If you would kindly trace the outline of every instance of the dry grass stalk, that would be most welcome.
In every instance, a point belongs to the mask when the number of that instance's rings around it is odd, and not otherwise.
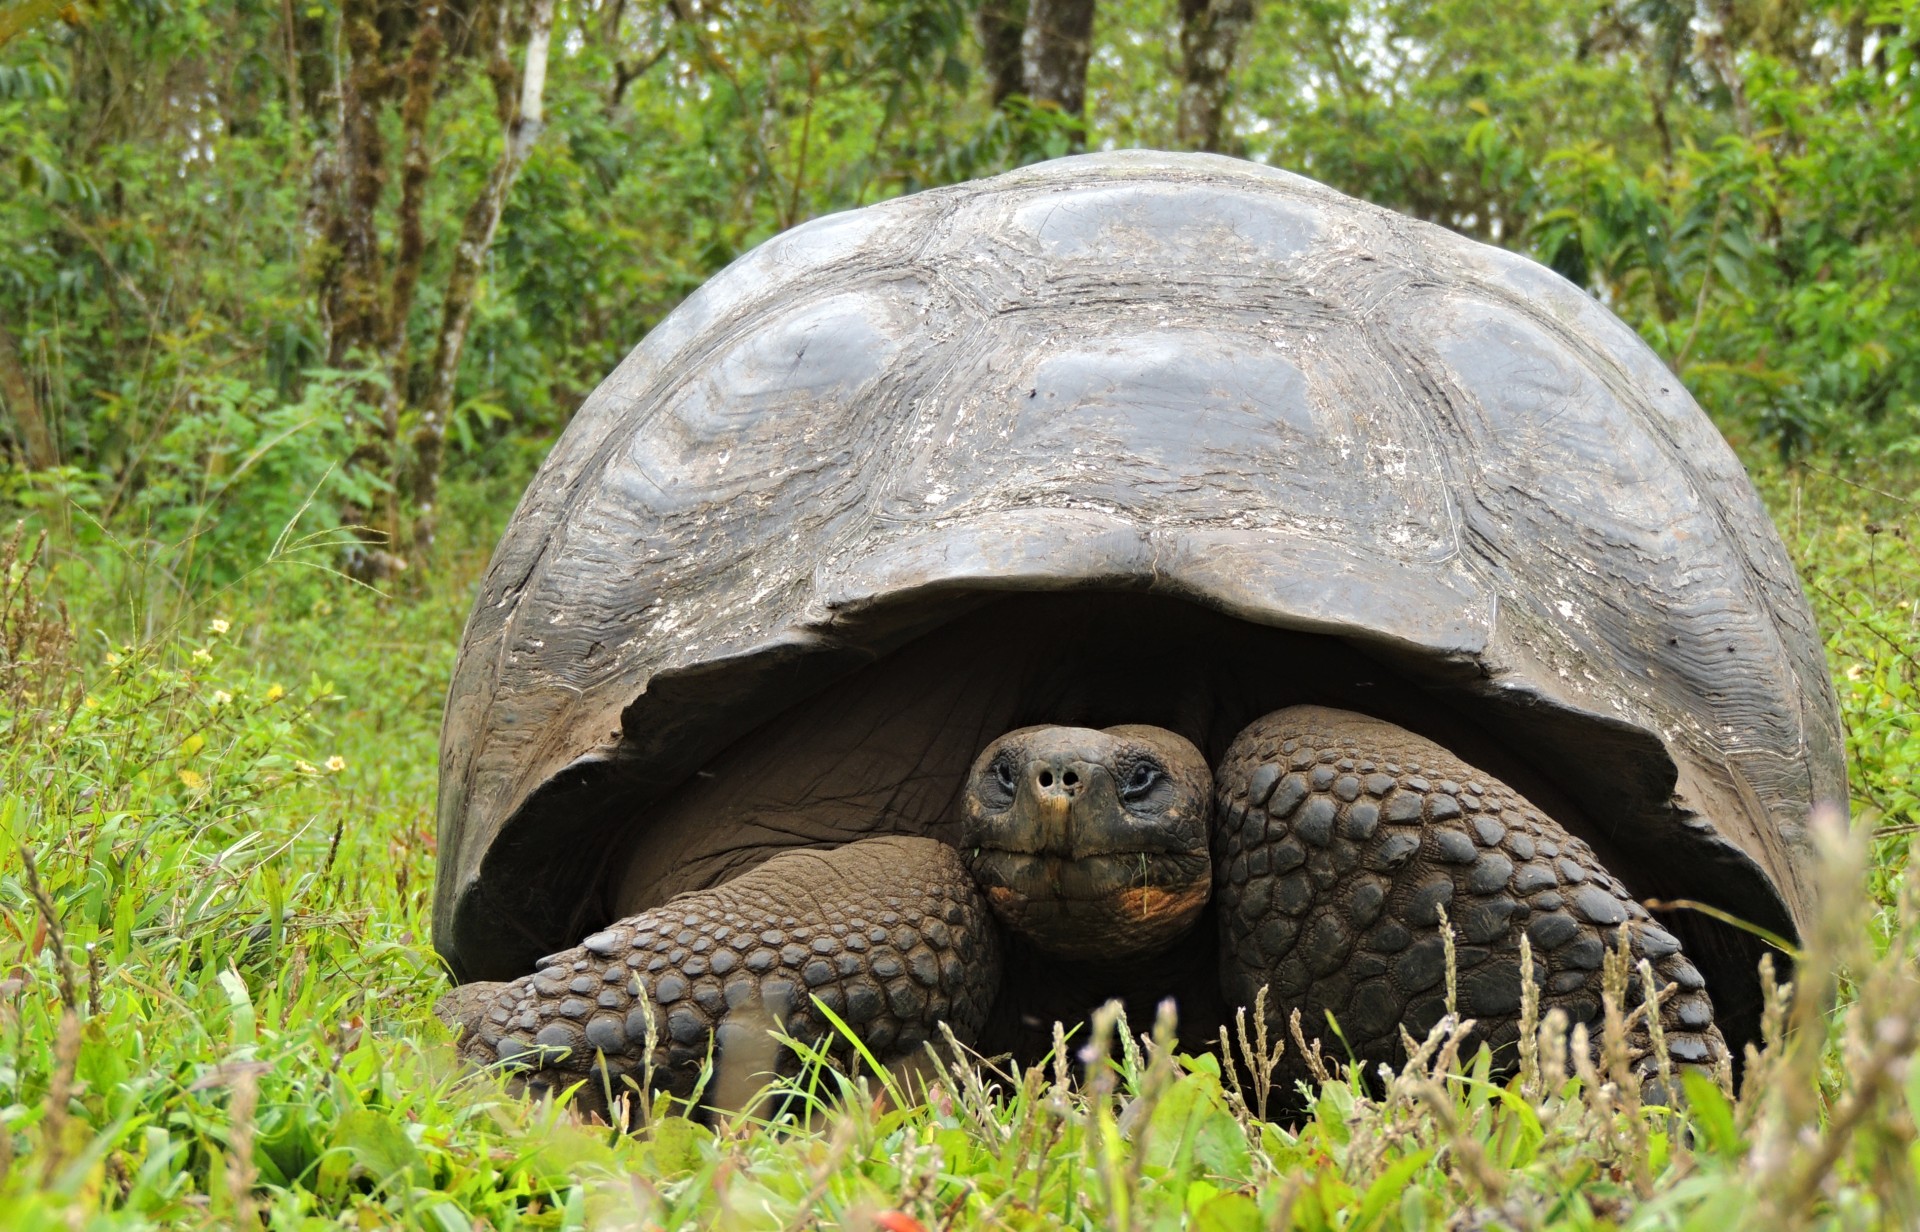
[[[1143,1072],[1145,1064],[1140,1047],[1130,1029],[1122,1012],[1116,1038],[1120,1054],[1120,1061],[1123,1071],[1130,1074],[1137,1074]]]
[[[1872,1119],[1885,1097],[1896,1094],[1914,1048],[1916,1032],[1911,1016],[1891,1014],[1873,1017],[1870,1039],[1850,1041],[1845,1069],[1852,1084],[1835,1103],[1823,1132],[1801,1135],[1806,1149],[1798,1157],[1778,1195],[1776,1213],[1788,1222],[1799,1222],[1807,1215],[1855,1133]],[[1865,1019],[1864,1006],[1856,1008],[1855,1018]]]
[[[654,1089],[655,1075],[655,1060],[659,1044],[659,1025],[652,1000],[644,995],[644,988],[640,988],[635,996],[642,1006],[644,1023],[643,1043],[645,1060],[643,1061],[640,1091],[643,1119],[646,1124],[652,1124],[657,1112],[651,1101],[650,1094]]]
[[[1220,1050],[1229,1098],[1244,1115],[1243,1120],[1265,1121],[1273,1085],[1273,1074],[1285,1052],[1285,1040],[1270,1041],[1266,1008],[1269,989],[1263,983],[1256,994],[1253,1010],[1254,1026],[1250,1034],[1247,1007],[1241,1005],[1236,1012],[1235,1023],[1240,1063],[1246,1065],[1254,1096],[1250,1104],[1242,1087],[1234,1046],[1224,1025],[1220,1029]]]
[[[1765,1091],[1772,1089],[1776,1073],[1784,1065],[1786,1050],[1786,1024],[1791,1010],[1793,990],[1792,985],[1778,980],[1773,954],[1762,954],[1757,967],[1762,990],[1762,1011],[1760,1025],[1760,1044],[1747,1043],[1744,1052],[1745,1083],[1750,1091]],[[1762,1110],[1762,1101],[1756,1097],[1739,1102],[1737,1123],[1744,1133],[1752,1135]]]
[[[1111,1102],[1116,1078],[1110,1063],[1112,1043],[1117,1031],[1124,1031],[1124,1010],[1117,1001],[1109,1001],[1095,1010],[1091,1018],[1089,1040],[1081,1054],[1086,1077],[1084,1087],[1088,1120],[1088,1138],[1094,1159],[1094,1166],[1104,1188],[1109,1212],[1129,1211],[1129,1192],[1123,1188],[1123,1169],[1110,1152],[1106,1124],[1112,1116]]]
[[[1445,1012],[1447,1017],[1453,1018],[1458,1016],[1458,1003],[1457,994],[1458,976],[1456,946],[1456,937],[1444,904],[1436,904],[1437,927],[1442,941],[1445,973]]]
[[[1122,1180],[1128,1194],[1138,1193],[1143,1183],[1143,1172],[1153,1125],[1153,1112],[1175,1077],[1176,1007],[1173,1000],[1165,999],[1158,1003],[1152,1033],[1140,1037],[1145,1046],[1146,1058],[1144,1066],[1135,1065],[1131,1072],[1139,1075],[1136,1095],[1123,1112],[1120,1122],[1121,1133],[1133,1140]]]
[[[90,1017],[99,1014],[102,1003],[102,988],[104,977],[103,962],[96,942],[87,942],[84,948],[87,957],[88,979],[88,1013]]]
[[[1823,905],[1807,929],[1794,989],[1770,988],[1764,1031],[1784,1033],[1779,1043],[1769,1036],[1752,1139],[1748,1165],[1762,1191],[1764,1207],[1772,1227],[1803,1227],[1851,1128],[1831,1124],[1823,1134],[1821,1123],[1821,1071],[1829,1036],[1829,1014],[1842,969],[1868,971],[1877,963],[1865,919],[1870,900],[1859,893],[1867,863],[1866,844],[1836,812],[1817,810],[1810,825],[1817,856],[1815,901]],[[1874,1049],[1849,1059],[1853,1091],[1863,1109],[1876,1103],[1888,1071],[1874,1068]],[[1855,1016],[1871,1017],[1872,1008],[1862,1003],[1854,1008]],[[1771,984],[1771,972],[1763,965],[1763,978]]]
[[[938,1025],[951,1060],[929,1043],[927,1051],[936,1073],[955,1109],[988,1141],[1003,1144],[1011,1140],[1013,1131],[995,1115],[1000,1087],[983,1079],[977,1055],[959,1041],[948,1024],[942,1020]]]
[[[75,972],[68,953],[65,930],[59,911],[40,878],[36,859],[31,848],[23,844],[20,850],[29,891],[47,930],[48,941],[54,955],[61,1000],[66,1012],[78,1014],[80,1006]]]
[[[79,682],[70,660],[73,638],[68,615],[62,603],[49,603],[36,589],[35,580],[44,563],[48,535],[44,529],[24,551],[25,523],[16,521],[4,542],[0,542],[0,692],[10,709],[25,716],[31,709],[45,715],[70,710],[79,702]]]
[[[1627,929],[1616,929],[1614,947],[1603,957],[1601,1063],[1604,1074],[1620,1094],[1621,1100],[1630,1113],[1638,1107],[1638,1084],[1632,1069],[1633,1057],[1629,1039],[1630,1026],[1626,1009],[1630,979],[1631,962]]]
[[[1678,1095],[1671,1058],[1667,1049],[1663,1023],[1659,1010],[1677,990],[1677,984],[1669,983],[1663,987],[1658,984],[1650,961],[1643,958],[1637,966],[1642,982],[1644,999],[1641,1009],[1647,1015],[1649,1036],[1663,1098],[1670,1107]]]
[[[1481,1143],[1469,1127],[1461,1124],[1452,1096],[1440,1082],[1430,1079],[1415,1079],[1414,1088],[1435,1124],[1436,1139],[1458,1163],[1463,1174],[1488,1205],[1497,1205],[1506,1193],[1506,1179],[1488,1158]]]
[[[1301,1011],[1296,1007],[1291,1012],[1289,1018],[1289,1031],[1301,1058],[1315,1082],[1323,1085],[1335,1080],[1324,1059],[1321,1042],[1317,1039],[1310,1042],[1305,1038],[1302,1024]]]
[[[1636,1192],[1643,1198],[1649,1195],[1652,1184],[1647,1162],[1648,1128],[1640,1114],[1641,1086],[1635,1063],[1641,1059],[1632,1047],[1631,1032],[1647,1008],[1644,1004],[1631,1011],[1626,1010],[1631,978],[1630,936],[1625,926],[1616,929],[1613,948],[1602,959],[1602,1016],[1598,1063],[1589,1088],[1589,1099],[1597,1117],[1592,1129],[1594,1136],[1605,1142],[1613,1159],[1625,1158],[1631,1168]],[[1587,1056],[1586,1063],[1592,1067],[1594,1058]],[[1582,1047],[1576,1038],[1576,1052]]]
[[[1535,978],[1535,968],[1530,939],[1523,930],[1520,937],[1519,954],[1521,977],[1521,1001],[1518,1046],[1520,1090],[1523,1098],[1536,1105],[1542,1098],[1540,1063],[1540,1040],[1539,987]]]
[[[1457,1075],[1459,1051],[1476,1024],[1444,1016],[1428,1033],[1424,1040],[1416,1041],[1402,1026],[1401,1036],[1406,1058],[1398,1073],[1383,1062],[1379,1071],[1384,1092],[1378,1100],[1357,1101],[1349,1121],[1351,1139],[1348,1172],[1362,1176],[1373,1174],[1391,1150],[1411,1138],[1418,1138],[1432,1131],[1431,1116],[1425,1123],[1410,1114],[1429,1098],[1429,1088],[1444,1089],[1448,1078]]]
[[[67,1131],[70,1114],[70,1104],[81,1036],[79,1014],[70,1006],[63,1010],[56,1038],[54,1064],[45,1101],[41,1130],[44,1154],[42,1159],[41,1182],[43,1186],[52,1186],[65,1159]]]
[[[1586,1023],[1574,1023],[1568,1038],[1567,1054],[1572,1063],[1575,1075],[1581,1082],[1588,1108],[1603,1122],[1613,1115],[1613,1088],[1604,1079],[1595,1059],[1595,1049]]]
[[[855,1144],[860,1124],[859,1118],[849,1115],[834,1117],[826,1150],[811,1172],[811,1183],[793,1215],[783,1226],[783,1232],[797,1232],[814,1224],[814,1210],[827,1192]]]
[[[1450,1016],[1444,1016],[1429,1031],[1424,1041],[1416,1041],[1402,1024],[1400,1028],[1402,1043],[1407,1057],[1399,1074],[1394,1076],[1397,1082],[1411,1083],[1415,1079],[1435,1077],[1442,1067],[1434,1060],[1445,1045],[1456,1041],[1463,1029],[1473,1024],[1463,1024]],[[1390,1085],[1386,1102],[1391,1106],[1397,1088]],[[1454,1050],[1457,1055],[1457,1042]]]
[[[233,1078],[229,1103],[229,1131],[224,1163],[226,1190],[233,1207],[235,1226],[257,1226],[259,1221],[255,1211],[254,1190],[257,1178],[253,1159],[254,1151],[255,1116],[258,1096],[257,1079],[252,1068],[242,1066]]]
[[[1865,917],[1869,902],[1857,892],[1869,860],[1865,839],[1834,814],[1814,817],[1821,910],[1809,930],[1799,969],[1803,976],[1796,992],[1770,987],[1765,1027],[1770,1036],[1765,1072],[1768,1085],[1755,1100],[1748,1168],[1760,1185],[1763,1214],[1771,1226],[1786,1229],[1810,1226],[1835,1182],[1839,1164],[1862,1135],[1870,1140],[1863,1152],[1884,1217],[1899,1215],[1898,1226],[1913,1226],[1920,1209],[1909,1153],[1917,1137],[1904,1089],[1920,1031],[1920,983],[1915,977],[1916,947],[1909,930],[1895,928],[1887,954],[1879,955]],[[1829,1052],[1828,1041],[1834,1021],[1846,1022],[1838,1047],[1837,1092],[1825,1099],[1820,1082]],[[1897,920],[1911,921],[1920,902],[1910,875],[1903,882],[1894,913]],[[1854,999],[1844,1016],[1828,1012],[1844,971],[1855,980]]]
[[[1541,1066],[1541,1086],[1544,1099],[1557,1101],[1569,1078],[1567,1066],[1571,1043],[1569,1037],[1569,1020],[1564,1010],[1559,1007],[1550,1007],[1541,1018],[1538,1033],[1538,1050]]]

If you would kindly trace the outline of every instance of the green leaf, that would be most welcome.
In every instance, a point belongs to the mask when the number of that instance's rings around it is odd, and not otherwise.
[[[649,1138],[654,1164],[663,1177],[684,1176],[696,1170],[703,1161],[703,1149],[712,1143],[710,1131],[682,1117],[666,1117],[653,1125]]]
[[[1196,1232],[1257,1232],[1264,1225],[1259,1207],[1253,1198],[1241,1192],[1225,1192],[1208,1199],[1193,1211],[1189,1227]]]
[[[1408,1180],[1432,1159],[1434,1148],[1422,1148],[1395,1161],[1379,1174],[1367,1190],[1355,1215],[1351,1226],[1356,1230],[1376,1227],[1389,1210],[1395,1207]]]
[[[1686,1115],[1710,1152],[1725,1159],[1737,1159],[1746,1149],[1736,1125],[1733,1108],[1717,1084],[1705,1074],[1689,1070],[1679,1075],[1687,1100]]]
[[[1228,1109],[1219,1080],[1209,1073],[1190,1073],[1174,1081],[1159,1098],[1145,1126],[1144,1162],[1167,1178],[1187,1177],[1197,1168],[1209,1176],[1239,1183],[1250,1179],[1252,1160],[1244,1129]]]
[[[368,1108],[347,1112],[335,1126],[328,1149],[320,1164],[321,1192],[339,1195],[348,1181],[365,1178],[381,1188],[408,1176],[419,1162],[418,1153],[403,1129],[385,1113]]]

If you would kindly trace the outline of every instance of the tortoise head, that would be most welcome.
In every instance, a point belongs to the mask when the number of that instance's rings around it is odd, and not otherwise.
[[[975,759],[964,794],[963,853],[975,880],[1002,921],[1043,951],[1059,957],[1108,961],[1150,954],[1165,948],[1191,927],[1210,895],[1211,770],[1193,743],[1162,728],[1132,725],[1099,730],[1056,726],[1026,727],[997,738]]]

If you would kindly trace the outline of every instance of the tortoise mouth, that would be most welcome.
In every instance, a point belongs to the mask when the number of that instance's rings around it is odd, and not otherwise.
[[[1207,852],[1125,852],[1076,856],[1055,852],[1032,852],[982,847],[967,852],[968,868],[1001,922],[1043,951],[1062,958],[1113,960],[1148,955],[1169,947],[1192,927],[1211,896],[1211,861]]]

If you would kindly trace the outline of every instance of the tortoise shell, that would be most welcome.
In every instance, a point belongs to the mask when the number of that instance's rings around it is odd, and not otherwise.
[[[996,658],[995,641],[1066,660],[1091,644],[1057,608],[1066,597],[1149,613],[1100,645],[1178,640],[1253,697],[1244,708],[1402,696],[1417,728],[1471,727],[1481,745],[1523,763],[1636,892],[1698,898],[1791,937],[1810,913],[1808,811],[1846,796],[1840,725],[1821,643],[1792,566],[1738,460],[1676,378],[1639,338],[1591,297],[1535,263],[1269,168],[1215,156],[1125,153],[1070,158],[824,218],[784,233],[730,265],[664,320],[586,401],[531,484],[497,550],[465,631],[443,727],[435,943],[462,978],[506,978],[601,922],[793,844],[832,842],[838,833],[736,833],[752,811],[695,808],[663,846],[664,810],[722,762],[841,722],[838,682],[898,675],[916,696],[942,671],[955,698],[973,677],[964,661],[913,652],[972,620],[971,654]],[[1754,942],[1699,916],[1684,923],[1725,1016],[1752,1018]],[[859,828],[947,835],[953,781],[902,805],[896,789]],[[778,766],[754,771],[761,801],[818,789]]]

